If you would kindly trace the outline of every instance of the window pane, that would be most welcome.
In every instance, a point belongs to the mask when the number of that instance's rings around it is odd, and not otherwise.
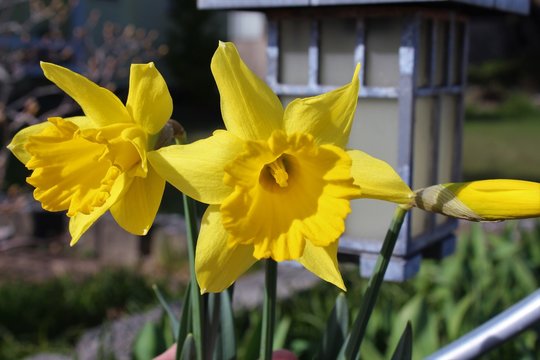
[[[377,18],[366,20],[366,85],[371,86],[397,86],[399,82],[399,55],[398,57],[400,43],[402,24],[400,20],[395,18]]]
[[[280,37],[280,56],[279,73],[280,75],[279,82],[285,84],[306,85],[308,82],[308,53],[310,38],[310,21],[306,19],[286,19],[281,22]]]
[[[362,98],[359,102],[349,141],[348,148],[362,150],[373,156],[385,161],[395,168],[397,164],[398,152],[398,103],[396,99],[370,99]],[[374,239],[382,241],[395,208],[394,204],[373,200],[363,199],[351,202],[352,212],[347,221],[346,233],[351,236],[364,239]]]
[[[320,38],[321,42],[320,51],[320,83],[324,85],[342,85],[350,81],[354,70],[354,55],[356,36],[356,20],[350,19],[324,19],[321,24],[321,31]]]

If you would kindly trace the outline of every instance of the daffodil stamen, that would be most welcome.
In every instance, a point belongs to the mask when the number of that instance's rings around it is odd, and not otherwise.
[[[264,167],[269,170],[270,173],[275,180],[275,181],[281,188],[288,187],[288,175],[287,170],[283,161],[283,157],[280,157],[271,163]]]

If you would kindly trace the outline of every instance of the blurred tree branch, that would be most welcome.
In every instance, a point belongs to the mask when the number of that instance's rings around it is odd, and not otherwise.
[[[4,189],[7,161],[9,153],[5,147],[15,133],[22,128],[45,120],[50,116],[67,116],[79,110],[79,106],[55,86],[45,81],[39,67],[39,61],[48,61],[66,66],[84,75],[96,83],[113,91],[119,90],[118,84],[126,83],[129,75],[129,67],[131,63],[152,61],[164,56],[168,51],[166,45],[156,44],[159,33],[154,30],[147,30],[131,25],[121,26],[108,21],[100,22],[101,15],[96,9],[81,15],[80,3],[76,0],[1,0],[0,5],[0,142],[0,189]]]

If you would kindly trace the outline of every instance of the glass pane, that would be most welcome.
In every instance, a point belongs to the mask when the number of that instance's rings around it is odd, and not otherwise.
[[[321,25],[320,42],[321,40],[320,51],[320,83],[324,85],[342,85],[350,81],[354,70],[354,53],[356,37],[356,20],[350,19],[324,19]]]
[[[366,24],[366,85],[371,86],[397,86],[399,82],[399,55],[398,55],[400,43],[402,24],[400,20],[396,18],[377,18],[375,19],[367,19]]]
[[[306,85],[308,82],[308,52],[310,40],[310,21],[306,19],[295,19],[284,19],[280,24],[280,53],[279,76],[279,82],[285,84]]]
[[[413,153],[413,189],[419,189],[427,186],[432,185],[433,168],[435,160],[433,154],[433,144],[434,140],[433,133],[433,111],[434,99],[429,97],[421,98],[416,99]],[[430,214],[423,211],[413,211],[411,219],[411,235],[414,237],[423,233],[428,229]]]
[[[429,86],[430,73],[432,34],[432,20],[427,19],[423,19],[421,23],[420,30],[419,48],[417,64],[417,86],[420,87]]]
[[[349,141],[348,148],[361,150],[387,162],[395,168],[397,164],[398,146],[398,102],[394,99],[370,99],[362,98],[359,102]],[[373,239],[381,241],[384,237],[395,207],[395,204],[372,200],[363,199],[351,201],[352,211],[347,220],[346,232],[349,236],[365,239]]]

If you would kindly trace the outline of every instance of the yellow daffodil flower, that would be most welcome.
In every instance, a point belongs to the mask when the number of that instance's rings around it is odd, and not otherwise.
[[[211,137],[186,145],[170,146],[149,154],[149,159],[161,176],[188,195],[210,205],[203,217],[196,252],[196,275],[203,293],[222,291],[259,259],[271,258],[277,261],[297,260],[317,276],[344,289],[337,261],[338,239],[345,230],[345,219],[350,211],[350,199],[368,197],[408,204],[415,195],[388,164],[359,151],[348,151],[344,149],[347,143],[357,102],[359,86],[358,66],[350,84],[320,96],[294,100],[284,110],[278,98],[265,83],[253,74],[241,60],[235,47],[230,43],[220,43],[211,63],[211,68],[221,95],[221,108],[226,130],[217,130]]]
[[[103,214],[109,209],[118,224],[131,233],[142,235],[147,233],[154,219],[162,197],[165,182],[147,161],[147,152],[152,150],[162,128],[170,118],[172,111],[172,100],[165,82],[153,63],[131,65],[129,96],[125,106],[112,92],[63,67],[48,63],[41,63],[45,76],[75,100],[81,107],[85,116],[68,118],[52,117],[47,122],[28,127],[17,133],[8,147],[33,173],[26,180],[35,187],[34,196],[41,203],[43,208],[50,211],[67,211],[72,245],[76,243],[84,232]]]
[[[429,187],[416,191],[415,206],[425,210],[439,213],[458,218],[474,221],[497,221],[502,220],[535,217],[540,217],[540,183],[517,180],[497,179],[458,183],[442,184]]]

